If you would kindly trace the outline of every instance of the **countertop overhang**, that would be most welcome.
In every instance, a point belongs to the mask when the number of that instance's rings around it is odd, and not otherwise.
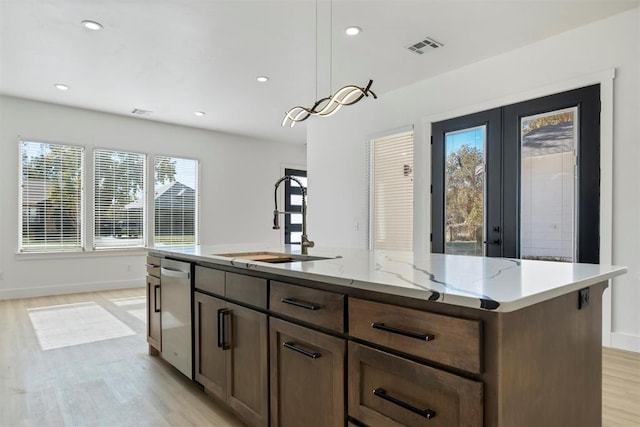
[[[527,260],[395,251],[321,247],[308,250],[310,255],[329,259],[274,264],[215,255],[245,252],[271,252],[300,254],[298,246],[273,246],[262,244],[230,244],[224,245],[161,246],[152,247],[149,251],[176,258],[227,266],[267,273],[295,279],[309,280],[381,293],[499,312],[510,312],[603,282],[627,272],[627,267],[608,265],[567,263]]]

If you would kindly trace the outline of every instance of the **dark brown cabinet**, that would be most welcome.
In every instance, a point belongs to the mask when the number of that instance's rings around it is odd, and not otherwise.
[[[349,393],[349,415],[369,425],[389,427],[394,426],[452,426],[479,427],[483,425],[483,384],[397,356],[351,342],[348,347],[349,357],[348,387]]]
[[[268,426],[268,352],[267,319],[266,314],[207,295],[200,292],[194,292],[195,378],[207,391],[225,402],[250,426]]]
[[[158,355],[161,350],[161,311],[160,288],[161,284],[160,277],[160,258],[148,256],[146,262],[147,275],[146,280],[147,312],[147,341],[149,345],[149,354]]]
[[[345,425],[345,396],[344,392],[345,340],[322,333],[278,319],[270,318],[270,365],[271,387],[271,426],[286,427],[332,427]]]

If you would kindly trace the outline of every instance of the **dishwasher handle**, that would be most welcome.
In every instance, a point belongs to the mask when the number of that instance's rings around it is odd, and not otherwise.
[[[171,277],[172,278],[185,279],[189,279],[190,277],[190,272],[179,270],[170,269],[165,267],[161,267],[161,276]]]

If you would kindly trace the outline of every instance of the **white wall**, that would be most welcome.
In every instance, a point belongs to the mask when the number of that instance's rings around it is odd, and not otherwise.
[[[232,135],[67,107],[8,97],[0,96],[0,273],[0,298],[10,298],[144,285],[144,251],[112,252],[49,255],[17,254],[18,236],[18,136],[38,141],[67,143],[85,146],[89,154],[92,148],[118,149],[200,159],[201,229],[201,242],[206,244],[223,243],[258,242],[279,243],[281,233],[271,230],[273,195],[273,185],[282,174],[283,167],[293,165],[305,168],[306,150],[303,144],[288,144],[263,141]]]
[[[331,118],[310,120],[308,124],[308,147],[309,192],[314,195],[309,202],[309,227],[318,245],[367,247],[367,140],[391,129],[414,125],[415,134],[415,160],[414,248],[428,250],[429,220],[430,148],[426,141],[432,118],[440,120],[548,94],[547,89],[554,88],[556,92],[571,89],[569,83],[605,70],[615,69],[613,88],[613,120],[612,201],[613,205],[612,232],[605,230],[602,239],[613,239],[612,263],[629,266],[629,273],[613,281],[612,302],[612,345],[640,351],[640,220],[640,181],[638,171],[640,160],[640,24],[640,9],[635,9],[499,56],[494,57],[380,96],[378,100],[365,99],[355,106],[345,108]]]

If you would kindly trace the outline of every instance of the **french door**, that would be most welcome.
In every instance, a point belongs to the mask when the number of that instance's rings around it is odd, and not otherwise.
[[[599,257],[600,86],[595,85],[451,119],[432,124],[432,252],[484,256],[497,256],[572,262],[598,263]]]

